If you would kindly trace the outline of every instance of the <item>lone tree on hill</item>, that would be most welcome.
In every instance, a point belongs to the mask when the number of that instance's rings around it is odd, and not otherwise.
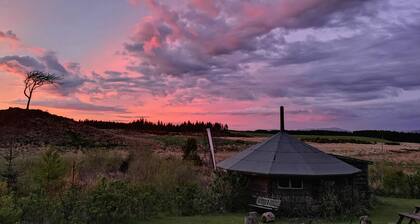
[[[32,97],[34,89],[35,90],[43,85],[54,84],[59,80],[59,77],[55,74],[38,71],[33,71],[26,73],[26,77],[24,81],[25,85],[24,94],[28,99],[26,108],[28,111]]]

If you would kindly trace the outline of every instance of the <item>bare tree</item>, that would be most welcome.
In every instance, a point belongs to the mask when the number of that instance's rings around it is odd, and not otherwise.
[[[44,85],[53,84],[57,83],[59,79],[59,77],[55,74],[38,71],[31,71],[26,74],[26,77],[24,81],[25,84],[24,95],[28,98],[27,103],[26,109],[29,109],[29,107],[32,97],[34,90]]]

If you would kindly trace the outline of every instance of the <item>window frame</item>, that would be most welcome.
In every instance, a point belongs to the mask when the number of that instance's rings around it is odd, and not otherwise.
[[[280,177],[283,178],[287,178],[288,180],[288,187],[281,186],[279,185],[280,181],[278,180],[281,178],[277,178],[276,185],[277,185],[277,189],[281,189],[294,190],[300,190],[304,189],[304,187],[303,178],[299,178],[301,185],[300,183],[300,187],[292,187],[292,178],[294,177]]]

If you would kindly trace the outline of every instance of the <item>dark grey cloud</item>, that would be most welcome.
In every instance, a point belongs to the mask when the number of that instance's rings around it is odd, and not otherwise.
[[[68,98],[70,99],[44,100],[36,100],[35,98],[31,104],[34,106],[41,106],[53,108],[66,109],[82,111],[89,111],[104,112],[108,112],[127,113],[126,109],[118,107],[113,106],[101,105],[91,103],[83,102],[76,98]],[[26,104],[26,100],[16,100],[11,103],[15,103],[24,105]]]
[[[369,1],[356,0],[352,1],[342,1],[333,0],[312,2],[274,1],[269,2],[253,1],[244,2],[240,1],[217,1],[220,16],[212,17],[204,11],[191,7],[184,10],[175,10],[152,0],[149,6],[153,15],[140,23],[136,32],[128,43],[124,46],[127,54],[139,59],[136,63],[129,65],[126,69],[143,74],[143,83],[137,83],[144,88],[150,89],[153,94],[167,94],[167,89],[174,88],[163,80],[177,78],[180,82],[197,83],[190,79],[207,79],[210,87],[206,90],[210,95],[247,100],[257,98],[262,93],[255,89],[255,93],[247,93],[242,90],[250,90],[245,83],[242,87],[240,82],[253,83],[250,73],[247,68],[256,62],[263,62],[272,61],[272,66],[292,64],[301,64],[330,57],[334,53],[315,45],[309,45],[305,43],[287,44],[283,36],[292,30],[314,28],[342,26],[346,23],[354,22],[356,16],[375,15],[375,10],[365,6]],[[177,88],[188,88],[188,85],[178,84]],[[303,47],[311,46],[311,49],[303,49]],[[206,94],[194,94],[198,97]],[[236,79],[240,73],[240,80]],[[195,97],[182,97],[190,99]]]
[[[0,57],[0,64],[4,70],[17,74],[23,74],[29,71],[36,70],[49,72],[57,74],[61,78],[58,84],[59,84],[55,90],[62,95],[69,95],[74,93],[78,91],[84,83],[88,81],[87,77],[80,73],[80,65],[77,63],[69,63],[67,66],[68,68],[59,61],[55,53],[51,51],[47,51],[39,57],[13,55],[9,56]]]
[[[175,9],[151,0],[151,17],[140,23],[136,33],[125,45],[125,55],[131,56],[133,61],[127,68],[130,72],[139,73],[139,77],[115,80],[111,76],[102,81],[112,87],[125,86],[133,90],[145,89],[156,95],[165,95],[172,94],[171,104],[188,104],[197,99],[215,100],[220,99],[254,101],[286,102],[311,113],[319,113],[332,118],[340,125],[340,120],[354,121],[367,119],[369,114],[375,114],[379,125],[381,110],[375,108],[387,108],[387,104],[400,106],[396,102],[411,102],[403,104],[409,108],[415,107],[409,103],[418,102],[420,91],[420,3],[415,0],[362,0],[340,1],[336,0],[318,1],[215,1],[215,6],[210,10],[190,6],[186,9]],[[397,110],[384,117],[396,116],[398,121],[404,123],[407,117],[417,121],[413,116],[417,113],[400,116],[407,113]],[[360,111],[355,109],[370,104],[375,106]]]
[[[8,56],[0,57],[0,64],[7,65],[7,67],[10,67],[10,69],[16,69],[16,71],[19,71],[27,69],[40,70],[44,70],[46,66],[34,58],[30,56],[26,56],[10,55],[12,56]]]
[[[353,37],[328,42],[314,41],[301,42],[290,44],[286,49],[284,55],[272,60],[272,65],[277,66],[295,64],[305,64],[308,69],[287,78],[296,85],[286,87],[288,97],[322,97],[329,96],[350,101],[360,101],[398,96],[403,91],[416,90],[420,89],[420,80],[418,71],[420,70],[420,46],[415,43],[420,43],[420,24],[407,24],[401,27],[395,26],[389,27],[389,33],[380,34],[376,33],[371,34],[363,32]],[[284,96],[285,88],[276,88],[275,83],[266,90],[269,96]]]

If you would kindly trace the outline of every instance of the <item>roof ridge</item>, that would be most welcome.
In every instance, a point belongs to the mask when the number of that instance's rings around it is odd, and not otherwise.
[[[301,156],[302,152],[296,152],[298,151],[294,152],[300,157],[302,161],[305,161],[305,163],[300,164],[304,166],[309,170],[310,170],[311,173],[314,173],[314,171],[311,166],[310,167],[307,163],[307,161],[302,155]],[[301,143],[304,141],[299,141],[296,137],[292,136],[289,136],[291,140],[292,138],[292,140],[297,143]]]
[[[271,173],[272,171],[273,166],[277,157],[277,154],[279,150],[278,151],[280,140],[281,142],[281,137],[280,138],[279,142],[278,140],[276,144],[276,149],[275,151],[273,160],[271,162],[270,169],[269,167],[268,173]],[[282,134],[284,133],[280,132],[274,136],[278,136],[276,135],[280,134],[280,136],[282,136]]]

